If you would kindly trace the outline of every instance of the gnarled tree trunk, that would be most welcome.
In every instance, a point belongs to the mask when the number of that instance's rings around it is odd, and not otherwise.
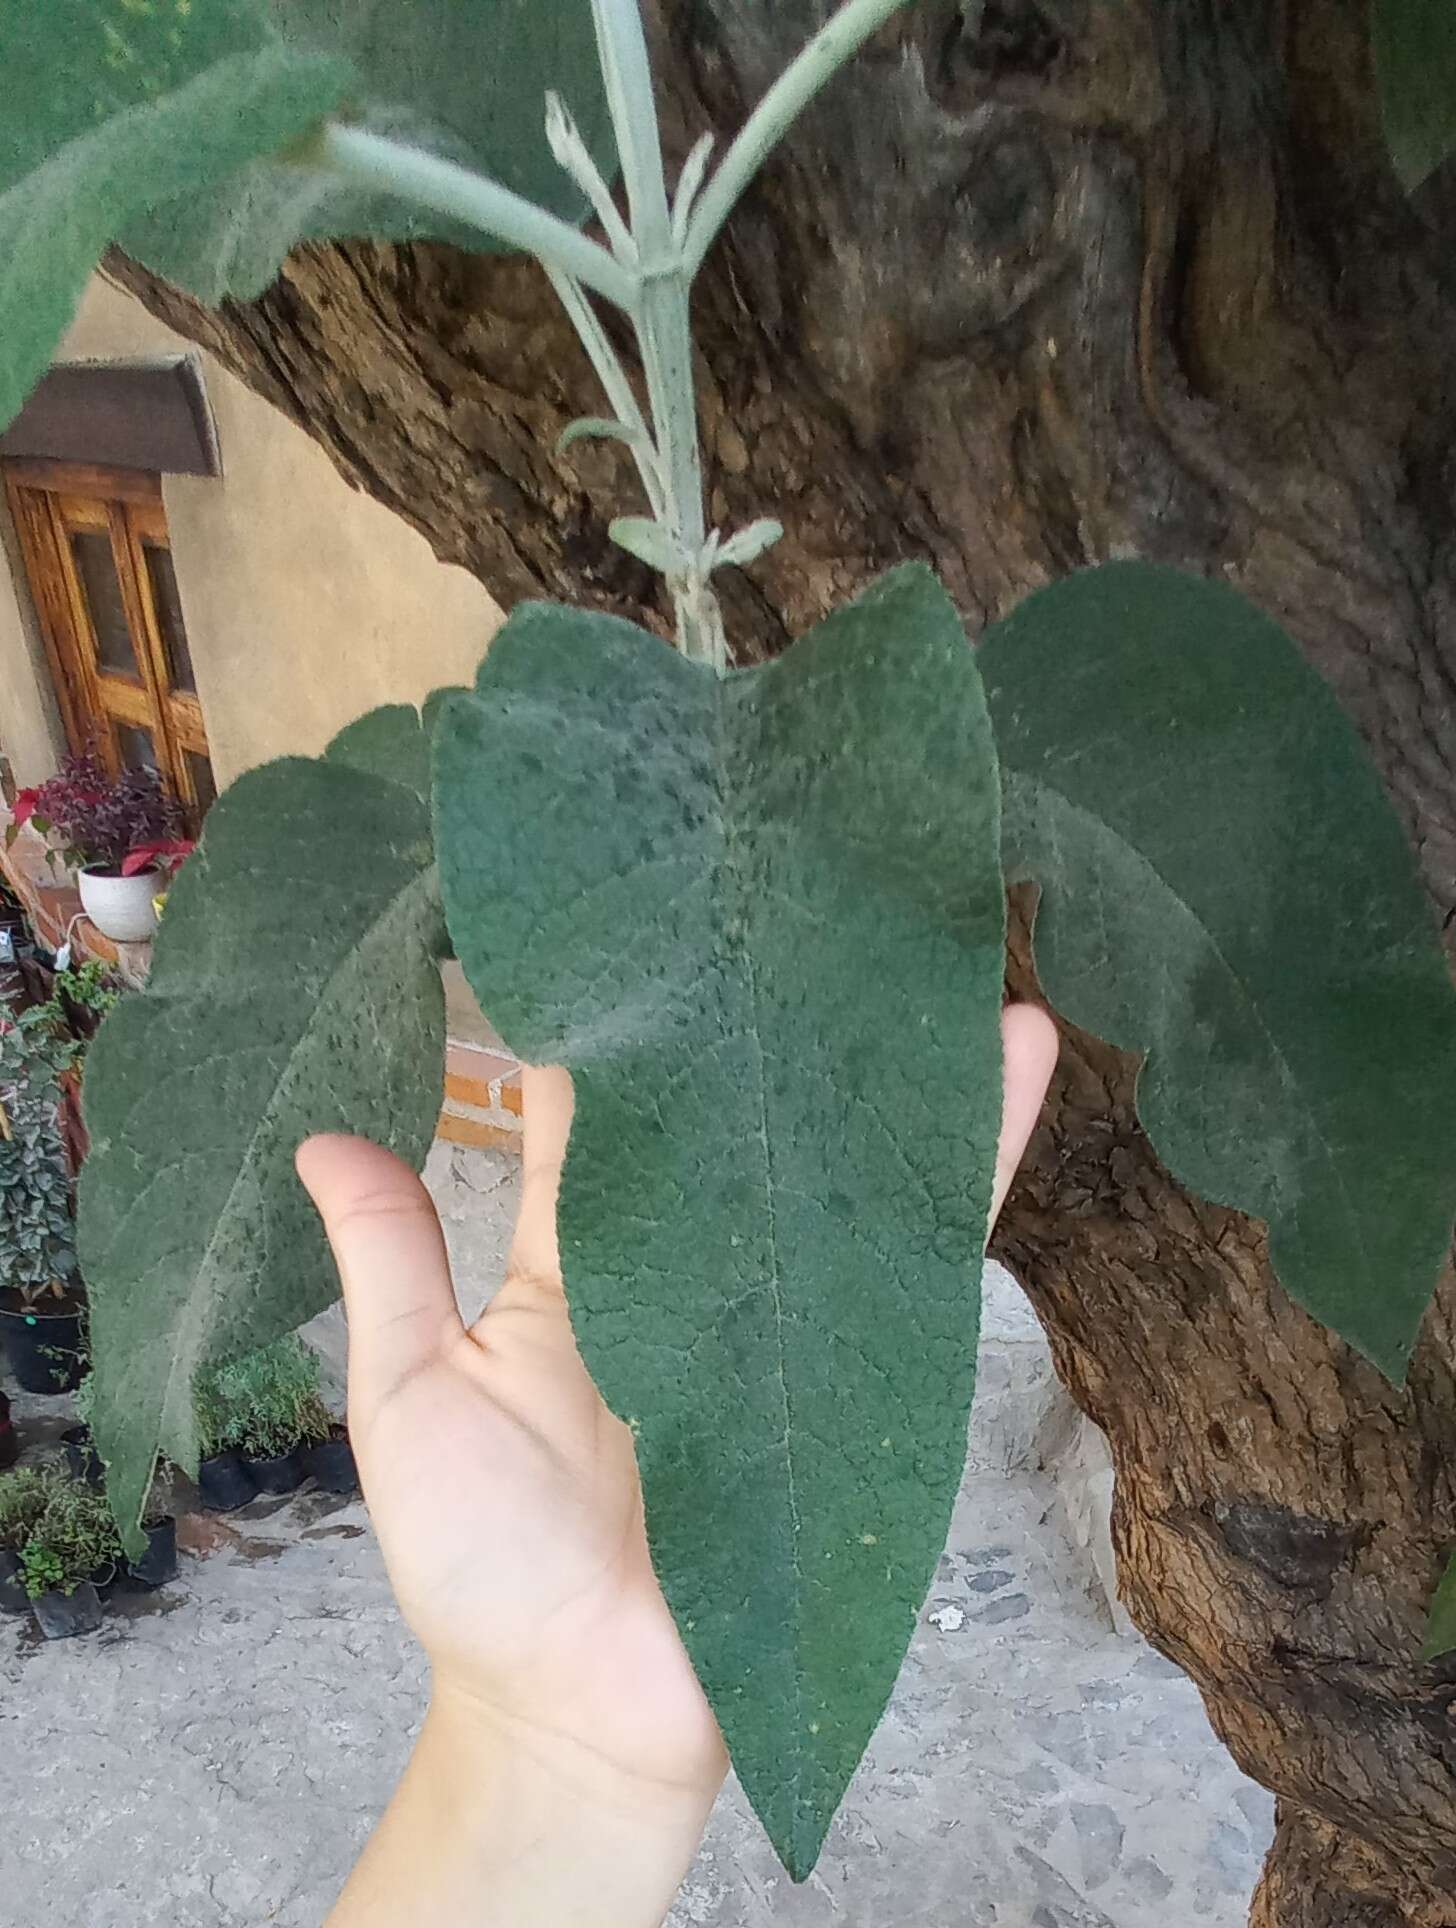
[[[1412,834],[1449,931],[1456,886],[1456,181],[1402,198],[1378,138],[1363,0],[921,0],[815,110],[739,214],[701,289],[702,378],[715,521],[779,513],[791,537],[726,594],[741,660],[773,650],[888,563],[918,554],[937,565],[975,631],[1039,583],[1081,564],[1131,552],[1223,575],[1289,624],[1365,733]],[[1113,1442],[1122,1587],[1140,1626],[1194,1676],[1237,1759],[1280,1796],[1278,1839],[1253,1908],[1261,1928],[1451,1928],[1456,1922],[1456,1668],[1420,1664],[1423,1612],[1456,1527],[1456,1288],[1432,1312],[1405,1392],[1397,1392],[1284,1298],[1268,1271],[1260,1228],[1181,1192],[1136,1127],[1130,1063],[1069,1033],[1056,1089],[999,1239],[1050,1333],[1063,1378]],[[588,370],[531,264],[362,245],[302,252],[263,301],[210,317],[119,263],[157,311],[214,349],[325,444],[341,468],[509,602],[545,592],[641,615],[651,580],[605,540],[606,506],[636,499],[616,450],[551,451],[568,418],[599,410]],[[726,132],[827,9],[827,0],[662,0],[656,26],[677,155],[705,123]]]

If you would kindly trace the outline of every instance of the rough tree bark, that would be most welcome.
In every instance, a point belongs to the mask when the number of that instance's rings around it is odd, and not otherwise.
[[[1289,624],[1363,729],[1418,846],[1438,913],[1456,936],[1456,176],[1406,202],[1389,174],[1375,121],[1363,0],[925,0],[835,87],[740,213],[701,291],[702,381],[716,520],[779,512],[791,536],[726,597],[741,660],[771,651],[886,564],[919,554],[940,568],[974,631],[1037,585],[1080,564],[1135,552],[1223,575]],[[1260,1928],[1451,1928],[1456,1922],[1456,1668],[1420,1665],[1423,1610],[1456,1529],[1456,1290],[1449,1279],[1401,1394],[1314,1325],[1272,1283],[1258,1226],[1183,1194],[1137,1130],[1129,1062],[1068,1033],[1057,1087],[999,1240],[1050,1333],[1064,1381],[1112,1439],[1122,1584],[1138,1624],[1193,1675],[1236,1758],[1280,1797],[1278,1838],[1253,1907]],[[158,312],[210,346],[326,446],[342,469],[510,603],[543,591],[641,615],[649,579],[606,541],[603,505],[632,491],[614,450],[550,451],[566,419],[598,408],[586,367],[530,264],[351,245],[301,253],[265,299],[212,318],[118,262]],[[662,0],[656,28],[677,153],[704,123],[725,131],[827,8],[828,0]]]

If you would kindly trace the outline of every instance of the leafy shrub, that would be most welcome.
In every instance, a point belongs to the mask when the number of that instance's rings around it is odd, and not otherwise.
[[[58,1072],[73,1066],[82,1067],[86,1047],[95,1035],[103,1018],[115,1007],[125,993],[125,985],[99,960],[90,960],[77,967],[57,972],[49,999],[26,1012],[20,1022],[48,1042],[48,1050]]]
[[[29,1306],[48,1295],[61,1298],[77,1279],[72,1185],[60,1123],[60,1076],[74,1060],[75,1041],[57,1037],[42,1008],[0,1028],[0,1283],[18,1290],[23,1304]]]
[[[115,1006],[122,994],[122,989],[114,973],[98,959],[91,959],[78,966],[59,972],[56,977],[55,988],[57,995],[99,1015],[105,1015]]]
[[[302,1445],[327,1439],[334,1422],[320,1395],[319,1365],[315,1353],[294,1336],[200,1375],[193,1392],[201,1455],[206,1458],[231,1449],[254,1458],[276,1458]]]
[[[32,1542],[23,1551],[21,1563],[21,1580],[26,1592],[33,1601],[51,1592],[73,1593],[80,1584],[80,1579],[70,1586],[66,1586],[66,1570],[59,1556],[47,1548]]]
[[[28,1539],[45,1510],[53,1489],[62,1477],[56,1470],[22,1467],[0,1474],[0,1550],[18,1552]]]
[[[17,796],[11,833],[27,822],[50,842],[52,853],[69,867],[100,866],[118,872],[127,856],[138,847],[175,842],[181,829],[180,814],[153,771],[125,770],[114,779],[94,753],[68,757],[57,776]]]
[[[124,987],[114,973],[99,961],[93,959],[73,968],[58,972],[55,981],[52,1003],[60,1019],[82,1040],[89,1040],[103,1018],[109,1014],[124,994]]]
[[[50,1479],[43,1509],[20,1548],[21,1581],[32,1599],[52,1590],[69,1595],[91,1577],[122,1559],[120,1539],[104,1495],[77,1481],[56,1475]]]

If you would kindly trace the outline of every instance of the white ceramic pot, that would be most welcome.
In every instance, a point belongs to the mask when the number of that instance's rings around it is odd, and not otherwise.
[[[132,943],[150,940],[158,927],[153,899],[163,886],[160,872],[154,868],[129,878],[94,867],[80,871],[77,881],[83,908],[90,921],[106,936],[116,942]]]

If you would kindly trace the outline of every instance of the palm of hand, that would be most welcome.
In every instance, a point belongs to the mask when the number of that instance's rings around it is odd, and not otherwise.
[[[563,1071],[528,1070],[526,1074],[525,1174],[521,1210],[506,1283],[483,1317],[467,1332],[457,1309],[439,1220],[421,1183],[393,1156],[358,1139],[314,1138],[299,1153],[299,1169],[324,1218],[344,1285],[350,1333],[350,1424],[368,1501],[401,1607],[430,1657],[441,1689],[508,1729],[517,1748],[533,1748],[589,1778],[603,1769],[642,1788],[713,1791],[727,1766],[718,1729],[676,1631],[650,1562],[632,1436],[602,1403],[578,1354],[562,1287],[555,1210],[573,1107],[570,1080]],[[1031,1134],[1056,1056],[1056,1032],[1043,1013],[1023,1005],[1005,1013],[1006,1085],[993,1218]]]
[[[466,1331],[457,1312],[438,1220],[419,1182],[389,1155],[356,1140],[315,1140],[299,1161],[325,1216],[345,1280],[350,1330],[350,1427],[369,1504],[401,1610],[432,1660],[438,1685],[471,1699],[514,1730],[518,1742],[576,1748],[635,1778],[669,1786],[716,1785],[726,1765],[717,1728],[678,1636],[651,1565],[631,1434],[604,1406],[577,1352],[561,1283],[555,1236],[555,1199],[572,1106],[565,1074],[533,1072],[526,1182],[507,1281],[476,1326]]]
[[[717,1729],[662,1597],[649,1557],[631,1435],[603,1405],[576,1353],[563,1300],[530,1280],[514,1276],[476,1327],[356,1421],[365,1486],[402,1611],[431,1657],[440,1680],[489,1701],[506,1719],[530,1728],[549,1707],[557,1736],[580,1742],[624,1771],[657,1782],[694,1784],[724,1768]]]

